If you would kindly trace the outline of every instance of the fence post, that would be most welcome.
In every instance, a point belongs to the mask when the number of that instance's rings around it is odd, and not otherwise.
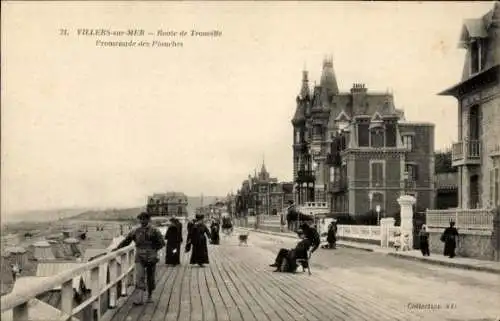
[[[115,283],[112,287],[110,288],[109,295],[109,303],[108,307],[112,309],[116,307],[117,300],[118,294],[118,288],[116,283],[115,282],[118,277],[118,266],[116,258],[110,261],[109,264],[110,282],[111,284]]]

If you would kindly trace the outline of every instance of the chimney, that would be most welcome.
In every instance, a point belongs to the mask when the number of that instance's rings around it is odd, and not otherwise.
[[[40,241],[33,244],[34,248],[34,255],[37,261],[42,261],[51,260],[55,259],[52,249],[52,247],[50,243],[46,241]]]
[[[354,83],[353,86],[350,91],[352,96],[352,113],[356,115],[365,114],[366,112],[365,103],[365,99],[367,91],[365,84],[359,83]]]
[[[352,93],[350,94],[361,93],[365,93],[367,92],[367,88],[366,88],[364,83],[354,83],[350,91]]]

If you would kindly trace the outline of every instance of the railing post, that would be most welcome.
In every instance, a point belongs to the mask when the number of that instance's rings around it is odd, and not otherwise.
[[[29,317],[28,305],[28,301],[24,303],[17,306],[13,308],[13,321],[28,321]]]
[[[111,284],[115,284],[110,288],[109,295],[109,308],[113,309],[114,308],[116,307],[118,294],[118,290],[116,280],[119,274],[118,273],[118,266],[116,258],[114,258],[109,262],[110,282]]]
[[[129,267],[135,264],[135,256],[134,258],[135,251],[131,251],[127,253],[128,257],[128,261],[129,265],[128,265]],[[134,285],[136,284],[136,274],[134,270],[131,277],[132,279],[131,283]]]
[[[121,263],[120,265],[121,271],[120,275],[124,273],[128,270],[129,266],[128,262],[128,258],[127,254],[122,254],[121,257]],[[120,295],[123,296],[127,296],[128,280],[128,274],[121,279],[121,291]]]
[[[73,291],[73,279],[69,279],[69,280],[62,284],[61,291],[61,310],[65,313],[71,316],[72,315],[73,307],[74,292]]]
[[[91,271],[91,295],[94,296],[98,296],[92,305],[93,307],[93,320],[95,321],[99,321],[101,316],[101,310],[100,306],[101,300],[101,296],[99,295],[100,289],[100,283],[99,285],[100,277],[100,267],[98,266],[94,267]]]

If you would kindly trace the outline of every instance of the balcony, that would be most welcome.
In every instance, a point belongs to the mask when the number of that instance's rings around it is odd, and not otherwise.
[[[480,165],[481,159],[481,140],[466,140],[460,141],[452,144],[452,166],[471,165]]]
[[[299,170],[297,174],[297,177],[296,182],[299,183],[310,183],[315,182],[315,176],[314,171],[310,170]]]
[[[341,178],[339,179],[335,179],[335,181],[331,183],[331,192],[333,193],[337,193],[346,191],[348,187],[347,180],[346,178]]]

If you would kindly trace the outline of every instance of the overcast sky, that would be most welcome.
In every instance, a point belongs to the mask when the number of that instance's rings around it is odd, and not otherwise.
[[[348,91],[353,82],[363,82],[369,90],[383,91],[392,88],[397,108],[404,109],[408,120],[436,123],[436,148],[448,147],[457,136],[457,106],[454,98],[435,95],[459,81],[465,52],[457,47],[462,20],[482,15],[492,8],[492,2],[419,3],[342,3],[222,2],[218,3],[106,2],[40,2],[2,2],[2,213],[28,209],[79,206],[125,206],[142,204],[149,193],[176,190],[192,195],[224,195],[231,190],[235,191],[246,176],[260,166],[264,155],[268,170],[281,180],[292,180],[292,117],[304,65],[309,70],[311,80],[319,80],[324,54],[332,54],[338,83],[342,91]],[[115,30],[142,28],[147,31],[168,30],[223,31],[219,38],[185,38],[183,48],[104,48],[95,46],[96,37],[77,37],[76,28],[109,28]],[[65,37],[58,35],[59,28],[66,28],[73,34]]]

